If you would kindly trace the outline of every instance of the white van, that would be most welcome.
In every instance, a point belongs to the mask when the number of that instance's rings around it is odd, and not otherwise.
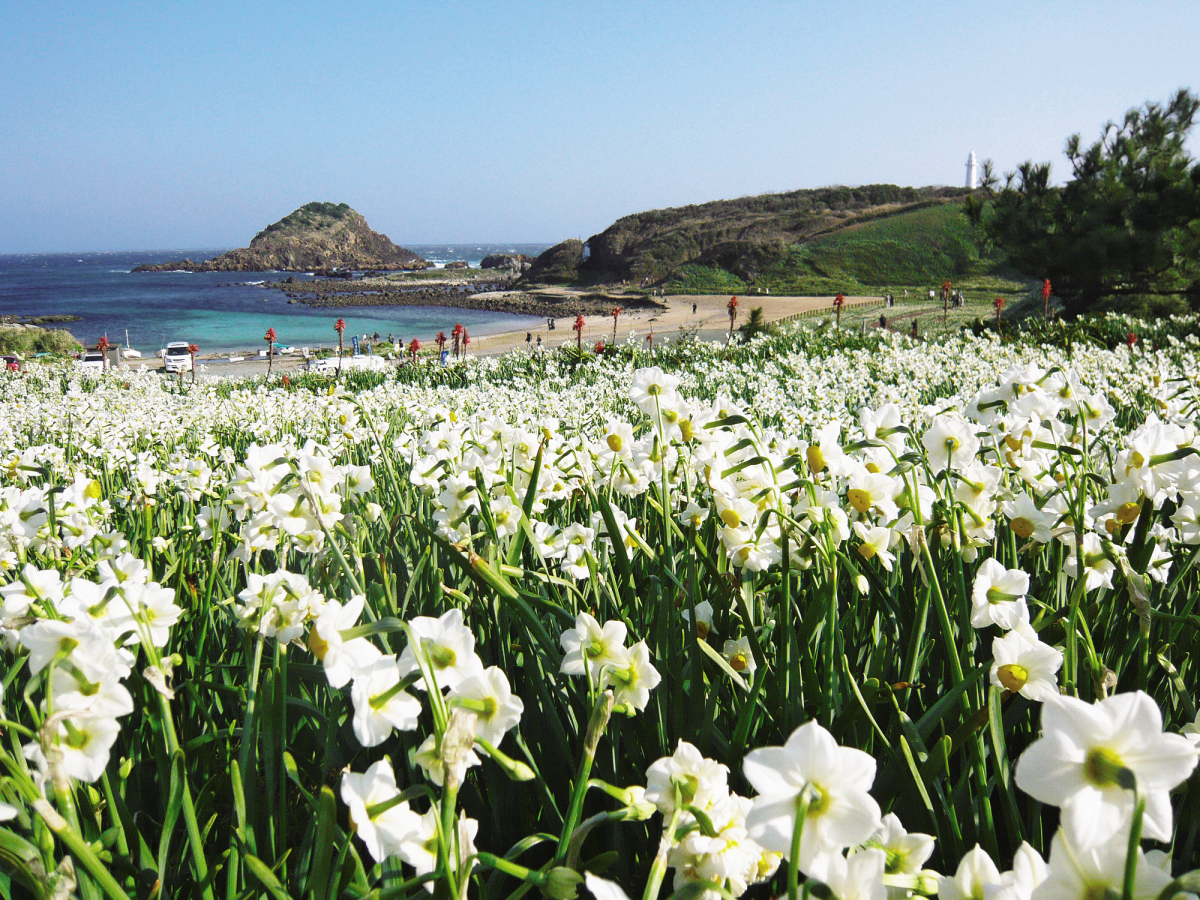
[[[188,349],[190,345],[186,342],[172,342],[167,344],[163,352],[164,368],[167,373],[176,373],[192,371],[192,358]]]

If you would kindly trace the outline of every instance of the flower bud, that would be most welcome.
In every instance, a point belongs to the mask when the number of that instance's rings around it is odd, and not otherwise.
[[[583,877],[576,871],[564,866],[552,868],[540,886],[542,895],[553,900],[575,900],[578,894],[578,885],[583,881]]]

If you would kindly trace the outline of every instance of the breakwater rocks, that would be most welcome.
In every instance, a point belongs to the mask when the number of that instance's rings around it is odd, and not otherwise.
[[[16,315],[0,315],[0,325],[40,326],[63,323],[81,321],[81,317],[76,315],[36,315],[32,316]]]
[[[608,315],[615,304],[612,300],[601,295],[586,295],[572,296],[531,294],[526,292],[505,290],[506,285],[493,285],[477,283],[471,285],[426,287],[375,285],[366,290],[348,290],[345,283],[304,282],[297,284],[275,283],[264,286],[284,290],[290,302],[313,307],[423,306],[473,309],[548,318],[559,318],[577,315]],[[626,308],[662,309],[662,305],[649,301],[635,301],[623,300],[620,305]]]

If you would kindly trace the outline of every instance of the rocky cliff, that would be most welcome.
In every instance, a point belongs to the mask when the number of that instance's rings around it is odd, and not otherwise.
[[[371,230],[363,216],[344,203],[340,204],[314,202],[305,205],[258,233],[247,248],[237,249],[205,261],[187,260],[135,267],[134,272],[183,270],[196,272],[215,271],[305,271],[339,269],[405,270],[428,268],[430,264],[412,252],[393,243],[387,236]]]

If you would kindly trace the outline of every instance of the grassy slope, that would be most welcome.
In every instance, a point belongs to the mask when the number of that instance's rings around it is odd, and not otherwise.
[[[982,255],[958,203],[950,203],[877,218],[829,232],[787,247],[784,256],[751,283],[720,267],[691,264],[679,267],[668,282],[668,292],[748,292],[753,288],[777,294],[877,293],[887,290],[927,290],[947,279],[968,290],[1014,293],[1024,281],[1005,266],[1002,259]]]

